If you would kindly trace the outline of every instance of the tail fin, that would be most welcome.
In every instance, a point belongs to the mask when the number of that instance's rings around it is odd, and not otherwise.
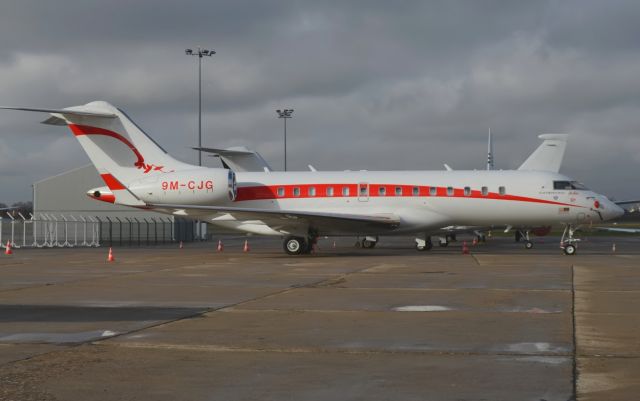
[[[186,164],[178,161],[173,158],[139,128],[123,111],[106,102],[100,101],[95,101],[84,105],[61,109],[15,108],[10,109],[45,112],[51,113],[51,117],[42,123],[54,125],[68,125],[108,186],[122,189],[132,182],[147,177],[190,167]]]
[[[545,141],[536,149],[518,169],[519,170],[534,170],[541,171],[558,172],[562,163],[566,147],[568,135],[566,134],[543,134],[538,136]]]

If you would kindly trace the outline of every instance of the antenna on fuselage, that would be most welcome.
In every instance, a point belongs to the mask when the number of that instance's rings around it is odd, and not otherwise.
[[[489,128],[488,135],[487,161],[486,170],[493,170],[494,168],[493,148],[492,143],[492,139],[491,128]]]

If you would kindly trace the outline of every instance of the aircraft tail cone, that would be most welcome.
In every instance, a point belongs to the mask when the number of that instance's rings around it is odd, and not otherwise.
[[[108,254],[107,262],[114,262],[115,260],[112,249],[110,246]]]
[[[219,240],[218,243],[217,248],[217,252],[222,252],[224,250],[224,246],[221,240]]]
[[[462,254],[469,254],[470,252],[469,248],[466,241],[464,241],[463,244],[462,250]]]
[[[6,254],[4,255],[12,255],[13,253],[11,246],[10,241],[7,241],[6,248],[4,253]]]
[[[243,248],[243,252],[249,252],[250,250],[250,249],[249,245],[248,240],[245,240]]]

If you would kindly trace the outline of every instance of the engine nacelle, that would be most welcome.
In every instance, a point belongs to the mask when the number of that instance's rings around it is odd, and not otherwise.
[[[128,188],[138,197],[145,202],[150,203],[189,204],[210,205],[223,204],[236,199],[237,187],[235,173],[229,169],[211,168],[176,172],[156,175],[131,183]]]

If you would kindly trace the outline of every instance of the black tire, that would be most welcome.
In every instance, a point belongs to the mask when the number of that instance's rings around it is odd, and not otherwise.
[[[376,241],[372,241],[365,239],[363,239],[362,242],[362,248],[367,249],[371,249],[375,247],[377,243]]]
[[[570,244],[566,244],[568,245],[565,245],[564,250],[565,255],[567,255],[571,256],[576,254],[576,249],[575,245]]]
[[[525,249],[532,249],[534,245],[533,242],[529,241],[528,241],[526,242],[525,243]]]
[[[307,242],[303,238],[299,237],[288,237],[284,239],[283,245],[284,251],[289,255],[298,255],[302,254],[305,250],[307,246]]]

